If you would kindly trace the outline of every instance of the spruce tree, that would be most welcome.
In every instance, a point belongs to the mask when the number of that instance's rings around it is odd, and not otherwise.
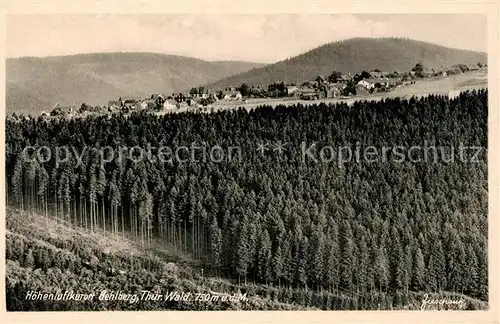
[[[426,288],[425,277],[425,264],[423,255],[421,250],[419,247],[415,249],[414,255],[412,279],[412,284],[413,290],[417,291],[421,291],[425,289]]]
[[[217,219],[214,215],[213,220],[210,229],[211,251],[212,261],[217,270],[221,267],[222,240],[222,237],[221,230],[218,225],[217,220]]]
[[[281,281],[284,276],[284,258],[282,253],[281,244],[281,240],[280,240],[273,256],[271,265],[270,265],[272,269],[272,275],[274,282],[278,281],[278,287],[281,288]]]
[[[355,266],[354,257],[354,248],[353,235],[350,224],[347,220],[344,220],[341,231],[340,240],[341,260],[340,258],[340,286],[343,291],[350,293],[353,288],[353,282],[354,264]]]
[[[272,261],[272,250],[271,252],[272,247],[270,238],[267,230],[263,230],[265,231],[261,235],[261,239],[259,244],[258,253],[258,258],[257,262],[258,266],[258,276],[261,281],[267,284],[269,279],[271,275]]]

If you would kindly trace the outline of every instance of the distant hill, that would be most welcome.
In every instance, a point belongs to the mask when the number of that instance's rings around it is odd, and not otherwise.
[[[367,70],[379,69],[386,72],[399,71],[408,71],[418,63],[422,63],[425,67],[434,68],[462,63],[470,64],[487,61],[487,54],[485,53],[454,49],[420,41],[398,38],[355,38],[323,45],[305,53],[280,62],[251,70],[238,75],[232,76],[209,85],[215,88],[221,88],[229,86],[238,86],[244,83],[255,85],[265,85],[279,81],[300,83],[314,78],[319,75],[330,75],[332,71],[349,72],[355,73]]]
[[[148,96],[152,93],[168,93],[184,91],[194,86],[211,82],[264,65],[259,63],[228,61],[211,62],[187,57],[148,53],[100,53],[38,58],[34,57],[6,59],[6,76],[7,84],[6,91],[7,113],[15,112],[27,114],[37,114],[44,110],[49,110],[58,102],[62,105],[71,104],[80,105],[84,102],[94,105],[101,105],[106,103],[110,100],[116,100],[121,96]]]

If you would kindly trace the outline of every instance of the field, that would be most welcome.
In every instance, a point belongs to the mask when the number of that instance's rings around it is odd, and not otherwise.
[[[439,77],[417,81],[414,85],[403,86],[390,92],[376,94],[365,96],[358,96],[351,98],[338,99],[340,98],[323,99],[314,101],[290,98],[276,99],[249,99],[247,103],[228,102],[221,100],[213,105],[215,111],[243,107],[247,109],[252,109],[262,105],[269,105],[273,106],[282,105],[302,104],[304,105],[321,102],[330,103],[345,102],[351,105],[354,101],[361,100],[379,100],[383,98],[409,98],[412,96],[422,96],[430,94],[447,94],[451,91],[455,90],[459,91],[463,91],[482,88],[487,88],[487,70],[478,71],[445,77]]]

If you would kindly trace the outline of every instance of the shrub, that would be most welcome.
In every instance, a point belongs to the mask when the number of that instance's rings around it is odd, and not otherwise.
[[[32,249],[29,249],[25,257],[23,266],[27,268],[29,268],[33,269],[35,266],[35,260],[34,258]]]

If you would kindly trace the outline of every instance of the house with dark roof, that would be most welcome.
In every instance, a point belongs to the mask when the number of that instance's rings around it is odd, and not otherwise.
[[[319,83],[317,84],[321,84],[325,82],[325,78],[321,76],[319,76],[314,80],[317,82]]]
[[[111,100],[110,102],[109,100],[107,106],[116,108],[120,108],[122,105],[122,101],[120,100]]]
[[[353,79],[352,78],[352,77],[350,73],[346,74],[342,74],[341,76],[338,80],[338,82],[346,83],[347,82]]]
[[[310,88],[317,88],[319,84],[318,81],[313,80],[309,80],[302,83],[301,87]]]
[[[450,68],[446,71],[448,75],[458,74],[462,73],[462,72],[461,68],[457,66],[454,66]]]
[[[54,107],[50,114],[52,116],[63,116],[72,115],[75,110],[73,106],[63,106],[58,103],[54,106]]]
[[[300,87],[297,92],[301,100],[312,100],[319,99],[320,96],[319,91],[316,90],[316,89],[305,87]]]
[[[422,75],[425,77],[431,77],[435,75],[436,71],[435,69],[431,68],[426,68],[422,71]]]
[[[468,64],[467,66],[469,70],[470,71],[474,71],[479,70],[479,66],[476,64]]]
[[[385,76],[384,72],[376,71],[370,71],[369,73],[372,78],[379,79],[384,77]]]

